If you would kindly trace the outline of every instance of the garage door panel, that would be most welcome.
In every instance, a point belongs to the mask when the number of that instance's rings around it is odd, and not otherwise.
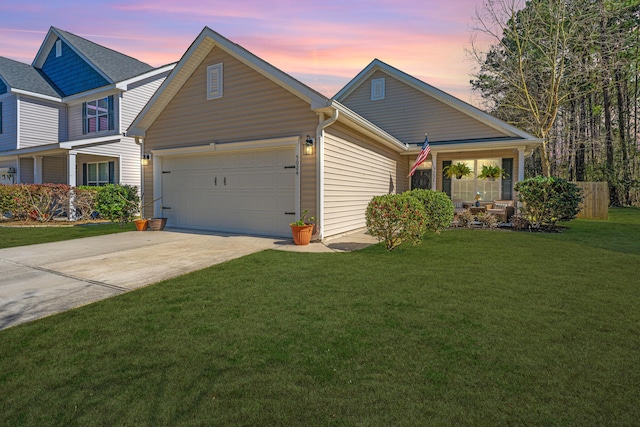
[[[297,177],[293,168],[284,169],[295,164],[295,151],[293,147],[269,150],[233,152],[178,156],[168,156],[163,159],[164,170],[170,172],[162,175],[163,205],[172,208],[165,211],[169,226],[283,236],[290,236],[289,222],[294,218],[284,213],[295,211],[295,193]]]

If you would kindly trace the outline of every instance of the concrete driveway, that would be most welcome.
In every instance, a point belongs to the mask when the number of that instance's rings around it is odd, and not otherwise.
[[[372,238],[363,234],[332,241],[329,245],[314,243],[307,246],[294,246],[292,240],[178,230],[166,230],[161,232],[130,232],[13,248],[0,249],[0,329],[23,323],[126,292],[143,286],[267,249],[275,249],[310,252],[327,252],[359,249],[375,242]]]

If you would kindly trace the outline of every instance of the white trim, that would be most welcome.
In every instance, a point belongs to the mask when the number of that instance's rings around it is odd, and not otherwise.
[[[371,101],[381,100],[385,100],[385,86],[386,86],[384,77],[371,80]]]
[[[16,151],[20,150],[21,134],[21,125],[20,127],[21,119],[21,99],[20,95],[16,95],[16,147]]]
[[[431,144],[431,152],[443,153],[454,152],[467,152],[491,150],[510,149],[523,149],[529,152],[543,141],[539,139],[531,139],[529,140],[505,140],[490,142],[473,142],[467,143],[439,145],[435,144]],[[411,152],[410,150],[409,154],[414,154],[420,151],[418,149]]]
[[[158,218],[162,216],[162,200],[161,198],[163,193],[162,190],[162,178],[163,160],[162,156],[154,156],[152,164],[153,170],[153,217]]]
[[[24,90],[11,88],[10,92],[13,93],[21,95],[48,100],[58,102],[62,102],[61,98],[52,97],[50,96]]]
[[[180,155],[187,154],[193,154],[218,151],[220,152],[263,149],[299,145],[300,140],[299,136],[286,137],[258,140],[224,143],[212,143],[205,145],[201,145],[164,149],[153,149],[150,151],[154,156]]]
[[[102,98],[121,93],[121,90],[118,89],[116,85],[112,84],[107,86],[104,86],[87,91],[68,96],[69,97],[62,98],[61,102],[74,104],[87,101],[91,101],[97,99]],[[106,93],[103,95],[97,95],[102,93]]]
[[[151,77],[161,74],[165,72],[173,70],[177,63],[172,63],[139,75],[116,83],[115,88],[123,91],[127,91],[129,85],[145,79]]]
[[[223,63],[218,63],[207,67],[207,100],[217,99],[223,97],[224,78],[223,67]],[[215,88],[212,80],[215,78]]]
[[[121,142],[121,134],[113,134],[106,136],[69,141],[62,142],[58,144],[59,148],[66,149],[71,149],[87,145],[91,145],[98,144],[106,142]]]

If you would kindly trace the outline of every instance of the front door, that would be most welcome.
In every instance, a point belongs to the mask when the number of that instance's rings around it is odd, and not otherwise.
[[[422,170],[416,170],[412,178],[411,185],[411,189],[431,189],[431,169],[424,169]]]

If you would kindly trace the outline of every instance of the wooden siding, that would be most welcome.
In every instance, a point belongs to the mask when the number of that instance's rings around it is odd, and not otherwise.
[[[493,150],[453,153],[437,153],[437,159],[436,188],[440,191],[442,191],[442,176],[443,162],[448,160],[454,163],[461,161],[481,159],[492,159],[513,158],[513,170],[511,175],[513,186],[518,180],[519,167],[518,162],[518,150],[504,149],[501,150]],[[410,158],[409,161],[411,165],[415,158]],[[515,191],[514,193],[514,201],[516,198]]]
[[[424,133],[428,132],[430,141],[442,141],[497,137],[505,136],[503,133],[456,109],[445,104],[381,71],[377,71],[341,102],[346,106],[380,127],[401,141],[409,144],[422,143],[424,139]],[[371,79],[386,78],[384,100],[371,101]]]
[[[113,108],[114,112],[114,117],[115,129],[110,131],[105,131],[83,134],[83,126],[82,119],[83,115],[82,110],[82,101],[68,106],[68,140],[72,141],[81,139],[94,138],[111,135],[116,135],[120,134],[117,124],[119,120],[120,100],[119,95],[112,93],[106,93],[104,94],[96,95],[86,101],[90,101],[106,97],[110,95],[114,95],[114,104]]]
[[[368,204],[373,196],[404,191],[405,184],[398,188],[398,172],[405,172],[406,168],[397,166],[405,163],[405,159],[391,150],[369,141],[363,136],[338,124],[325,130],[325,156],[324,197],[325,213],[323,234],[325,238],[364,228],[366,224],[365,212]]]
[[[317,115],[310,109],[310,105],[233,57],[215,47],[204,59],[147,131],[145,139],[145,152],[157,149],[173,148],[229,142],[247,141],[283,137],[298,136],[303,140],[309,135],[314,136],[318,120]],[[311,155],[301,159],[301,207],[313,212],[315,208],[315,179],[310,176],[315,167]],[[224,63],[224,97],[207,101],[207,89],[206,70],[208,65]],[[152,166],[144,168],[145,180],[145,203],[151,202],[153,194]]]
[[[133,121],[144,107],[170,72],[167,72],[160,75],[151,77],[136,83],[130,85],[127,91],[122,94],[121,115],[121,122],[122,132],[125,132]]]
[[[64,106],[41,100],[24,97],[18,97],[19,106],[20,134],[19,149],[54,143],[59,142],[61,117]]]
[[[16,149],[17,141],[17,101],[15,95],[0,96],[0,100],[3,109],[2,114],[2,132],[0,135],[0,152]]]
[[[147,146],[154,149],[207,144],[214,142],[228,142],[292,136],[312,134],[317,126],[317,117],[308,104],[221,50],[215,47],[198,67],[159,116],[146,133]],[[224,97],[210,100],[206,100],[206,66],[217,63],[224,63]]]
[[[42,160],[43,179],[43,183],[66,184],[67,182],[67,167],[68,161],[66,157],[50,157],[45,156]],[[81,169],[79,169],[80,173]]]

